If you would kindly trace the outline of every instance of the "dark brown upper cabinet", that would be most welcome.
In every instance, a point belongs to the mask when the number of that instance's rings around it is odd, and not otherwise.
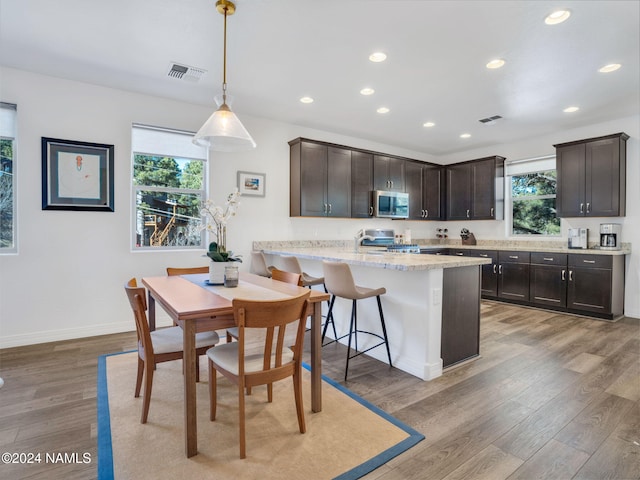
[[[556,204],[558,217],[577,217],[586,216],[599,217],[624,216],[626,208],[626,142],[629,136],[623,132],[607,136],[554,145],[556,149],[557,177],[557,195]]]
[[[504,214],[504,157],[494,156],[446,166],[446,220],[487,220],[502,219]]]
[[[405,191],[405,159],[379,155],[374,155],[374,190],[385,190],[403,192]]]
[[[419,162],[407,161],[405,165],[405,180],[406,192],[409,193],[409,219],[414,220],[443,220],[444,192],[444,167],[436,165]]]
[[[301,139],[290,141],[290,216],[343,217],[351,217],[351,150]]]
[[[351,217],[356,218],[365,218],[373,215],[372,193],[373,187],[373,154],[357,151],[352,151],[351,164],[351,193],[352,197],[351,206]]]

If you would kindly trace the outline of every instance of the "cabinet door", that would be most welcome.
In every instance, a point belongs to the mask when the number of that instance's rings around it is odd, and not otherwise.
[[[497,297],[498,291],[498,251],[493,251],[477,252],[473,251],[475,256],[476,255],[483,258],[491,258],[492,264],[482,265],[481,290],[482,297]]]
[[[374,155],[374,190],[380,190],[405,191],[405,160],[379,155]]]
[[[500,263],[498,267],[498,297],[504,299],[522,302],[527,302],[529,299],[529,264],[519,263]]]
[[[423,196],[424,187],[423,182],[423,167],[420,163],[414,162],[407,162],[405,167],[406,183],[406,190],[409,195],[409,219],[416,220],[420,220],[424,218]]]
[[[585,144],[578,144],[557,148],[556,153],[557,183],[557,189],[556,204],[558,217],[573,217],[584,216],[586,211],[585,190]]]
[[[566,267],[549,265],[530,265],[530,301],[535,304],[552,307],[562,308],[566,307],[567,301],[567,287],[566,283],[567,275],[567,271]]]
[[[327,211],[327,216],[347,218],[351,216],[351,151],[347,149],[343,149],[334,147],[329,147],[327,161],[327,202],[328,206]]]
[[[471,215],[472,219],[495,219],[495,160],[491,159],[470,163],[471,179],[471,188],[472,192],[471,201],[472,210]]]
[[[609,269],[574,267],[570,267],[569,272],[567,307],[570,309],[581,310],[603,314],[611,314],[612,271]]]
[[[303,142],[301,145],[301,156],[300,160],[301,166],[301,194],[300,192],[301,212],[301,216],[326,216],[327,206],[326,190],[327,180],[327,156],[328,148],[324,145]]]
[[[444,176],[444,168],[433,165],[424,165],[422,169],[422,174],[423,178],[422,207],[424,211],[424,218],[431,220],[441,220],[444,216],[443,208]]]
[[[391,189],[395,191],[405,192],[405,165],[408,161],[396,158],[389,158],[389,179],[391,183]]]
[[[620,155],[619,140],[616,138],[603,140],[587,143],[585,147],[585,172],[585,214],[589,216],[617,216],[621,215],[620,208]]]
[[[446,167],[446,184],[447,198],[446,207],[447,211],[446,220],[465,220],[470,219],[471,214],[470,197],[470,169],[469,164],[461,164],[459,165],[451,165]]]
[[[352,174],[351,181],[352,191],[351,216],[355,218],[363,218],[372,216],[372,203],[371,192],[373,189],[373,155],[361,152],[352,151]]]

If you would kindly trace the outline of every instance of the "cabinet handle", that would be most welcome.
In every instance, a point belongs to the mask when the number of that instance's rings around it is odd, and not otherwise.
[[[573,281],[573,277],[572,276],[573,272],[571,271],[569,271],[569,281]]]
[[[480,257],[486,257],[484,258],[488,257],[488,254],[479,254]]]
[[[425,214],[425,218],[428,218],[428,209],[426,209],[424,210]]]
[[[552,258],[546,257],[544,257],[543,260],[546,261],[552,261],[555,260],[551,257]]]
[[[370,216],[374,215],[373,214],[373,206],[370,206],[369,213]]]
[[[584,212],[584,203],[580,203],[580,213],[583,214]]]
[[[500,274],[502,274],[502,265],[499,265],[498,272]]]
[[[330,204],[328,204],[328,213],[331,214],[332,212],[332,205]]]
[[[325,204],[327,203],[323,204],[323,213],[327,213],[327,204]]]
[[[497,265],[495,263],[493,266],[493,273],[496,274]]]
[[[595,260],[584,260],[583,258],[583,263],[594,264],[596,263]]]
[[[561,280],[564,281],[565,281],[566,277],[566,273],[564,269],[563,269],[561,273]]]
[[[494,217],[494,209],[495,208],[491,207],[490,212],[490,216],[493,217]]]
[[[507,258],[514,259],[519,259],[519,256],[517,255],[509,255],[509,257]]]
[[[460,256],[464,256],[464,253],[460,252],[456,252],[456,254],[454,255]]]
[[[394,181],[390,180],[390,187],[393,188],[393,182]]]
[[[588,201],[586,204],[586,213],[590,213],[590,204]]]
[[[469,218],[470,218],[470,211],[468,208],[466,211],[466,217]]]

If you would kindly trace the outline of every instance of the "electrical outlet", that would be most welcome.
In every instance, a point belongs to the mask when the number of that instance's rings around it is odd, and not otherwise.
[[[442,302],[442,292],[441,288],[434,288],[432,291],[432,301],[433,305],[440,305]]]

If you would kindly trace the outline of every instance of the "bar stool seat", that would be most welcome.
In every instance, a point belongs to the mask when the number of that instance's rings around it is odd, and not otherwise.
[[[349,333],[340,337],[335,336],[334,342],[349,336],[345,374],[345,381],[347,380],[349,360],[377,347],[385,345],[390,367],[392,363],[380,296],[386,293],[386,289],[382,287],[378,288],[369,288],[356,285],[349,265],[339,262],[323,261],[324,281],[325,287],[331,295],[329,310],[322,334],[323,344],[329,322],[333,323],[333,316],[332,312],[336,297],[352,300],[352,306]],[[382,335],[369,331],[358,329],[357,320],[357,301],[376,296],[382,331]],[[380,342],[362,351],[358,351],[358,333],[364,334],[379,338]],[[352,338],[354,342],[355,354],[351,354]]]

